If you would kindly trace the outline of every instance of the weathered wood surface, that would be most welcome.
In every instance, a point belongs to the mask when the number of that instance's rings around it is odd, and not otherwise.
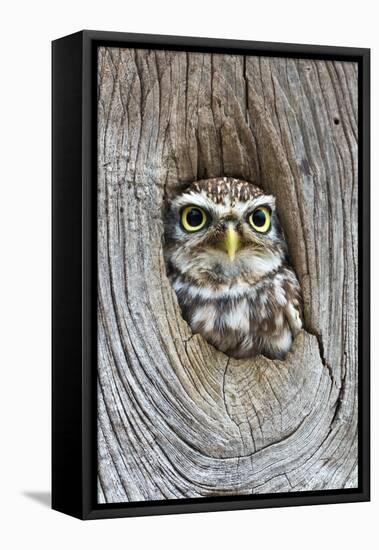
[[[357,66],[353,63],[102,48],[99,53],[98,122],[98,245],[99,279],[98,325],[98,440],[99,502],[108,502],[357,487]],[[199,335],[193,335],[181,316],[176,297],[166,277],[162,251],[162,210],[165,194],[173,191],[180,182],[228,174],[254,181],[277,196],[279,211],[305,299],[305,327],[284,362],[260,358],[236,361],[211,348]]]

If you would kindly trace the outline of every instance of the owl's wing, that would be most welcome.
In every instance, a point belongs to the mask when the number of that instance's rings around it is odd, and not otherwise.
[[[301,330],[302,326],[301,311],[301,307],[299,302],[295,301],[296,302],[287,302],[285,310],[285,315],[290,326],[292,332],[294,337]]]
[[[285,284],[287,303],[285,307],[285,315],[288,322],[294,337],[301,330],[303,325],[302,318],[302,295],[300,286],[298,281],[295,275],[291,270]]]

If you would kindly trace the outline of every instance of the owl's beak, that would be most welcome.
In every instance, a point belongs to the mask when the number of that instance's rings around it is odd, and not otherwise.
[[[239,235],[232,224],[229,223],[226,230],[224,243],[226,251],[229,257],[230,261],[234,262],[236,252],[237,252],[240,246],[240,239]]]

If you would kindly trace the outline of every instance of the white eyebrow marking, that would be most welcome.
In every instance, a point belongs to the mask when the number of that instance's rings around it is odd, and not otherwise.
[[[208,197],[206,192],[202,189],[201,193],[190,191],[183,194],[175,199],[172,203],[178,208],[191,205],[202,207],[208,211],[208,212],[216,214],[217,210],[216,204]]]
[[[271,195],[260,195],[259,197],[253,198],[248,201],[244,202],[238,201],[235,208],[240,215],[242,215],[246,212],[251,209],[257,208],[259,206],[269,206],[273,211],[275,208],[275,197]]]
[[[237,200],[233,195],[234,186],[230,193],[225,196],[223,203],[215,202],[212,198],[208,196],[207,191],[204,189],[199,192],[195,190],[190,190],[175,198],[172,204],[178,209],[183,207],[192,205],[201,207],[207,211],[215,218],[221,218],[228,215],[235,215],[240,219],[247,212],[263,205],[270,207],[273,211],[275,208],[275,197],[271,195],[260,195],[249,200],[245,201]]]

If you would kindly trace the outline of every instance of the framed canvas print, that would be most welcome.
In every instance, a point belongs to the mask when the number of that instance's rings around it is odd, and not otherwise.
[[[53,508],[83,519],[358,501],[369,500],[369,50],[363,49],[85,31],[53,41]]]

